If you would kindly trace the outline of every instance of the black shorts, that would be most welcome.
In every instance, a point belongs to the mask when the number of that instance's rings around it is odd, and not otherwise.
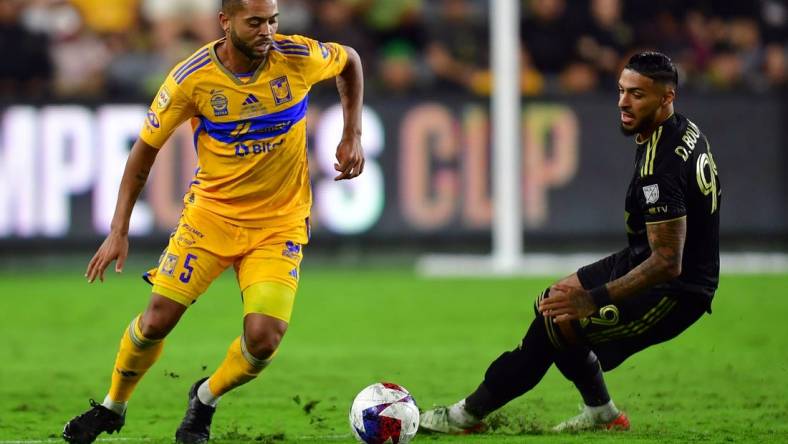
[[[579,332],[580,340],[593,350],[598,357],[604,371],[615,368],[631,355],[652,345],[667,341],[677,336],[703,316],[709,309],[708,299],[700,295],[687,293],[669,285],[657,286],[611,307],[604,307],[593,316],[575,324],[575,331]],[[578,270],[577,274],[583,288],[591,289],[611,281],[627,273],[631,268],[628,251],[624,250]]]

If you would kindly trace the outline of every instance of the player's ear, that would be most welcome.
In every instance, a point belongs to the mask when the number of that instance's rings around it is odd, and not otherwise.
[[[665,91],[662,98],[662,106],[667,106],[672,104],[675,98],[675,88],[671,85],[667,85],[665,89]]]
[[[225,11],[219,11],[218,17],[219,19],[220,25],[223,30],[225,34],[229,32],[230,19],[229,18],[224,12]]]

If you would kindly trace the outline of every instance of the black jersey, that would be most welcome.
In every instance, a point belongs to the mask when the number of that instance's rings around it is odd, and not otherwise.
[[[718,285],[719,277],[719,212],[721,201],[721,186],[708,140],[696,124],[679,114],[673,114],[657,128],[649,139],[638,143],[635,164],[635,171],[627,193],[625,208],[631,267],[636,266],[651,254],[646,232],[646,224],[667,221],[686,216],[687,230],[680,276],[666,286],[711,298]]]

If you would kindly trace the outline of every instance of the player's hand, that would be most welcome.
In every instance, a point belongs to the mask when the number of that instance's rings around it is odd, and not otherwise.
[[[559,322],[575,320],[585,318],[592,315],[597,309],[589,292],[581,288],[559,284],[555,284],[550,289],[549,296],[541,300],[538,308],[540,313],[546,317],[552,317],[555,322]]]
[[[337,162],[334,165],[335,170],[341,173],[334,178],[335,181],[355,178],[363,172],[365,160],[360,141],[360,136],[353,136],[349,137],[344,137],[340,142],[337,148],[336,155]]]
[[[104,280],[104,271],[113,261],[117,260],[114,270],[118,273],[122,272],[128,253],[128,235],[119,233],[114,231],[109,234],[90,261],[87,268],[85,275],[89,283],[93,283],[97,275],[102,283]]]

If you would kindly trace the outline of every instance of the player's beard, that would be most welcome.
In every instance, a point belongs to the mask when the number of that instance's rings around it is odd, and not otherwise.
[[[643,118],[640,123],[630,129],[625,127],[623,123],[620,123],[620,129],[622,133],[626,136],[630,136],[644,132],[650,128],[656,121],[657,115],[660,108],[656,108],[651,114]]]
[[[255,50],[253,47],[242,40],[233,29],[230,29],[230,38],[232,43],[235,47],[237,49],[249,59],[253,61],[256,61],[264,58],[266,54]]]

